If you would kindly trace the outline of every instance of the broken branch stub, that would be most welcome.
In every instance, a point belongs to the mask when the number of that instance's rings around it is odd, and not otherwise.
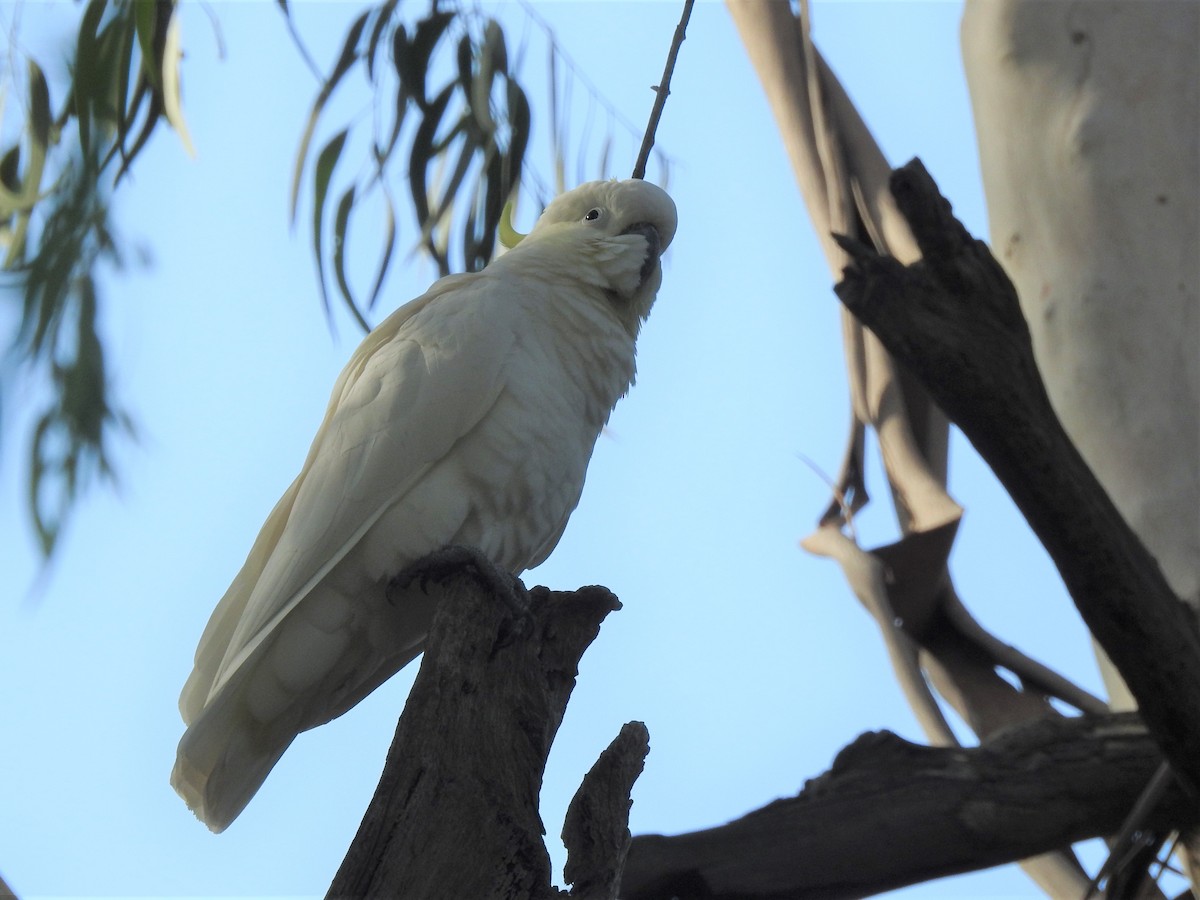
[[[544,900],[569,896],[553,887],[538,803],[545,762],[576,680],[578,662],[607,615],[621,605],[604,587],[587,587],[575,592],[553,592],[539,586],[529,591],[530,610],[523,614],[482,588],[474,578],[449,578],[434,617],[421,667],[396,730],[379,785],[352,844],[328,892],[329,898],[370,896]],[[623,777],[599,779],[608,790],[624,787],[624,819],[612,816],[613,803],[585,823],[593,831],[609,835],[627,827],[628,791],[642,764],[636,747],[618,738]],[[614,883],[624,861],[624,849],[606,856],[584,856],[574,875],[588,884]]]

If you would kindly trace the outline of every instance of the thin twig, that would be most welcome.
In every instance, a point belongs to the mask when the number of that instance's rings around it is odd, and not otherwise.
[[[685,0],[683,12],[679,23],[676,28],[672,44],[669,52],[661,82],[655,89],[657,93],[641,148],[632,175],[636,179],[643,179],[650,152],[654,144],[655,135],[669,91],[669,87],[679,50],[686,35],[686,29],[695,0]]]
[[[631,134],[636,135],[636,126],[615,106],[607,98],[587,73],[556,40],[554,28],[536,9],[529,0],[521,0],[520,4],[527,16],[528,20],[533,21],[542,31],[551,48],[553,55],[557,56],[569,70],[571,76],[583,84],[589,96],[597,102]]]
[[[284,17],[290,35],[296,48],[305,64],[319,82],[324,83],[326,79],[304,42],[292,17],[291,12],[286,3],[276,1]]]
[[[841,517],[845,524],[847,531],[847,537],[856,544],[858,543],[853,521],[855,513],[847,493],[810,457],[796,450],[796,454],[800,459],[829,489],[840,510]]]

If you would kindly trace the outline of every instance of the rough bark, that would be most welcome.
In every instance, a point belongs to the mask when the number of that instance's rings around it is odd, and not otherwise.
[[[845,243],[854,258],[836,292],[849,309],[880,338],[892,355],[922,381],[943,410],[960,427],[1006,488],[1051,556],[1086,624],[1126,679],[1153,735],[1186,784],[1200,786],[1200,635],[1191,612],[1172,591],[1154,559],[1126,523],[1067,436],[1052,409],[1036,367],[1030,337],[1013,287],[984,244],[973,239],[951,215],[950,208],[918,160],[893,173],[892,189],[921,246],[925,261],[907,267],[858,243]]]
[[[976,749],[934,748],[911,744],[888,732],[865,734],[841,752],[828,772],[808,783],[797,797],[780,800],[722,827],[674,837],[637,836],[627,859],[621,896],[626,900],[797,900],[831,900],[869,895],[940,877],[998,865],[1062,847],[1072,842],[1115,832],[1162,759],[1155,743],[1132,713],[1068,719],[1044,719],[1003,734]],[[1146,822],[1148,828],[1170,828],[1195,817],[1194,807],[1179,789],[1170,791]],[[855,850],[870,845],[869,854]]]
[[[627,847],[629,792],[649,746],[643,725],[628,724],[585,781],[564,834],[577,887],[569,895],[552,887],[538,800],[546,758],[575,682],[578,662],[608,613],[620,607],[615,597],[602,587],[588,587],[572,593],[531,589],[529,612],[523,615],[471,579],[455,577],[435,615],[421,667],[400,720],[376,793],[327,896],[531,900],[562,897],[613,898]]]
[[[572,885],[572,894],[582,898],[615,898],[631,841],[628,823],[631,787],[641,773],[649,750],[648,732],[642,723],[635,722],[626,724],[586,776],[568,808],[561,837],[570,854],[564,869],[565,880]]]

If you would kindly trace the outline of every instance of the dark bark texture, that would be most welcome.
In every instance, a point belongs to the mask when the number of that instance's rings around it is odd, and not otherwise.
[[[578,662],[608,613],[620,607],[615,597],[603,587],[587,587],[573,593],[531,589],[529,611],[522,614],[471,577],[452,577],[436,613],[420,669],[394,737],[379,786],[353,842],[329,890],[328,897],[388,897],[427,900],[539,900],[563,897],[612,898],[628,844],[629,793],[649,745],[643,725],[628,724],[586,780],[564,833],[577,886],[569,895],[552,887],[538,803],[545,762],[575,682]]]
[[[1089,838],[1115,833],[1163,758],[1134,713],[1066,719],[1048,718],[1002,734],[976,749],[934,748],[910,743],[888,732],[865,734],[840,753],[829,771],[808,783],[797,797],[780,800],[722,827],[673,837],[637,836],[627,859],[621,895],[626,900],[830,900],[865,896],[936,878],[1015,861]],[[1167,827],[1195,816],[1185,794],[1176,787],[1153,812],[1144,827]]]

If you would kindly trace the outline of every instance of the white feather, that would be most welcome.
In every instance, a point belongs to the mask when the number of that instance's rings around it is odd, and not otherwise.
[[[589,183],[556,199],[523,242],[476,275],[451,276],[391,315],[363,341],[342,372],[302,470],[268,517],[245,563],[216,609],[201,639],[179,706],[187,726],[171,782],[198,816],[218,832],[239,814],[296,734],[343,713],[420,652],[436,600],[412,588],[401,597],[387,595],[388,581],[422,557],[450,543],[476,546],[500,567],[516,574],[542,561],[555,546],[579,498],[591,449],[613,406],[634,380],[634,341],[662,279],[656,256],[675,235],[675,210],[666,193],[642,181]],[[651,225],[660,237],[657,248],[630,226]]]

